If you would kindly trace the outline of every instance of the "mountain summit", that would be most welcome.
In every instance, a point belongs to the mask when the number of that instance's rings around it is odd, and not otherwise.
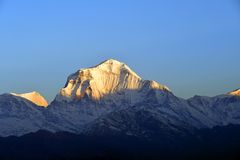
[[[235,90],[229,93],[229,95],[238,96],[240,96],[240,89],[236,89],[238,90]]]
[[[87,96],[94,100],[99,100],[103,97],[109,95],[114,94],[120,91],[127,90],[131,91],[136,90],[141,90],[144,86],[148,85],[149,88],[170,91],[167,87],[158,83],[154,81],[144,81],[133,71],[125,64],[116,60],[110,59],[105,61],[94,67],[87,68],[85,69],[81,69],[76,72],[68,77],[67,82],[64,88],[60,92],[60,96],[69,99],[73,99],[78,100],[86,96]]]
[[[48,106],[48,103],[43,96],[39,93],[34,91],[35,92],[33,92],[22,94],[11,93],[12,95],[26,99],[39,106],[46,107]]]

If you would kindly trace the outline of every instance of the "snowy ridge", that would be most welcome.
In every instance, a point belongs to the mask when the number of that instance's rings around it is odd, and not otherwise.
[[[240,96],[240,89],[236,89],[238,90],[235,90],[231,92],[227,93],[230,95],[236,96]]]
[[[7,136],[12,135],[19,136],[30,132],[34,132],[42,128],[49,130],[51,130],[51,129],[47,127],[48,122],[46,122],[44,116],[43,111],[45,108],[37,106],[37,105],[26,99],[18,96],[15,96],[11,94],[2,94],[4,95],[0,95],[0,136]]]
[[[61,89],[53,102],[45,108],[40,106],[47,106],[42,96],[35,92],[24,94],[6,94],[0,95],[0,136],[21,135],[42,129],[54,132],[63,131],[86,134],[123,134],[147,137],[154,135],[171,133],[182,134],[198,129],[209,128],[231,124],[240,124],[240,101],[239,90],[213,97],[195,96],[186,100],[175,96],[169,89],[169,88],[154,81],[142,79],[124,63],[111,59],[93,67],[79,70],[68,77],[65,87]]]
[[[48,106],[48,103],[44,97],[39,93],[35,91],[33,92],[22,94],[11,93],[12,95],[24,98],[30,101],[39,106],[46,107]]]

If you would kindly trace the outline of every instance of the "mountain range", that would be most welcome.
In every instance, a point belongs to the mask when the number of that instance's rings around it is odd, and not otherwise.
[[[93,135],[129,135],[139,137],[150,137],[163,134],[184,134],[193,132],[200,129],[209,129],[218,126],[226,126],[230,124],[240,124],[240,89],[224,94],[213,97],[199,96],[195,96],[189,99],[180,98],[174,95],[168,87],[151,80],[144,80],[133,71],[125,64],[116,60],[109,59],[96,66],[79,70],[69,76],[65,85],[59,92],[54,100],[49,104],[39,93],[35,92],[24,94],[19,94],[13,93],[0,95],[0,136],[4,137],[11,136],[21,136],[28,133],[36,132],[39,130],[44,130],[52,132],[57,132],[64,131],[76,134]]]

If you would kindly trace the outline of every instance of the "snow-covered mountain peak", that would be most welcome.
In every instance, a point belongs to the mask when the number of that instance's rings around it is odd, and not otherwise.
[[[125,64],[116,60],[112,59],[109,59],[105,61],[94,67],[92,68],[97,68],[104,71],[112,73],[119,75],[123,72],[127,72],[127,73],[139,78],[140,80],[141,78],[133,71]]]
[[[12,95],[26,99],[30,101],[39,106],[46,107],[48,106],[48,103],[44,97],[39,93],[35,91],[33,91],[33,92],[21,94],[11,93]]]
[[[87,68],[81,69],[76,72],[68,77],[67,83],[63,89],[61,89],[60,93],[57,97],[57,100],[61,99],[70,100],[82,99],[85,96],[87,96],[94,100],[100,100],[103,96],[114,94],[119,91],[129,90],[133,91],[134,90],[141,90],[144,85],[146,81],[143,80],[133,71],[125,64],[116,60],[110,59],[105,61],[94,67]],[[159,84],[155,81],[150,81],[149,88],[155,89],[170,90],[164,86]]]
[[[229,92],[229,95],[238,96],[240,96],[240,88],[238,89],[237,89],[231,92]]]
[[[169,137],[170,132],[178,134],[184,132],[190,132],[196,129],[209,128],[216,126],[221,126],[231,124],[240,124],[240,89],[234,91],[227,94],[213,97],[193,96],[195,97],[186,100],[176,96],[165,86],[150,80],[143,80],[125,64],[111,59],[101,63],[94,67],[79,70],[68,77],[65,87],[61,89],[55,100],[46,108],[38,107],[39,106],[48,106],[45,100],[39,93],[34,92],[23,94],[6,94],[0,95],[0,136],[21,135],[31,132],[35,132],[40,129],[48,130],[53,132],[64,131],[80,134],[101,135],[122,134],[146,137],[165,134]]]

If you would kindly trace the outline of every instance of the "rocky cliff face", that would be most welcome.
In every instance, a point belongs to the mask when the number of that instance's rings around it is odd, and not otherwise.
[[[125,64],[115,60],[110,59],[94,67],[80,70],[73,74],[69,76],[65,87],[61,90],[59,94],[58,99],[79,100],[86,96],[94,100],[99,100],[104,97],[124,90],[135,91],[142,89],[147,82],[149,88],[165,90],[170,91],[166,86],[158,84],[157,82],[153,81],[148,82],[143,80],[133,71]]]

